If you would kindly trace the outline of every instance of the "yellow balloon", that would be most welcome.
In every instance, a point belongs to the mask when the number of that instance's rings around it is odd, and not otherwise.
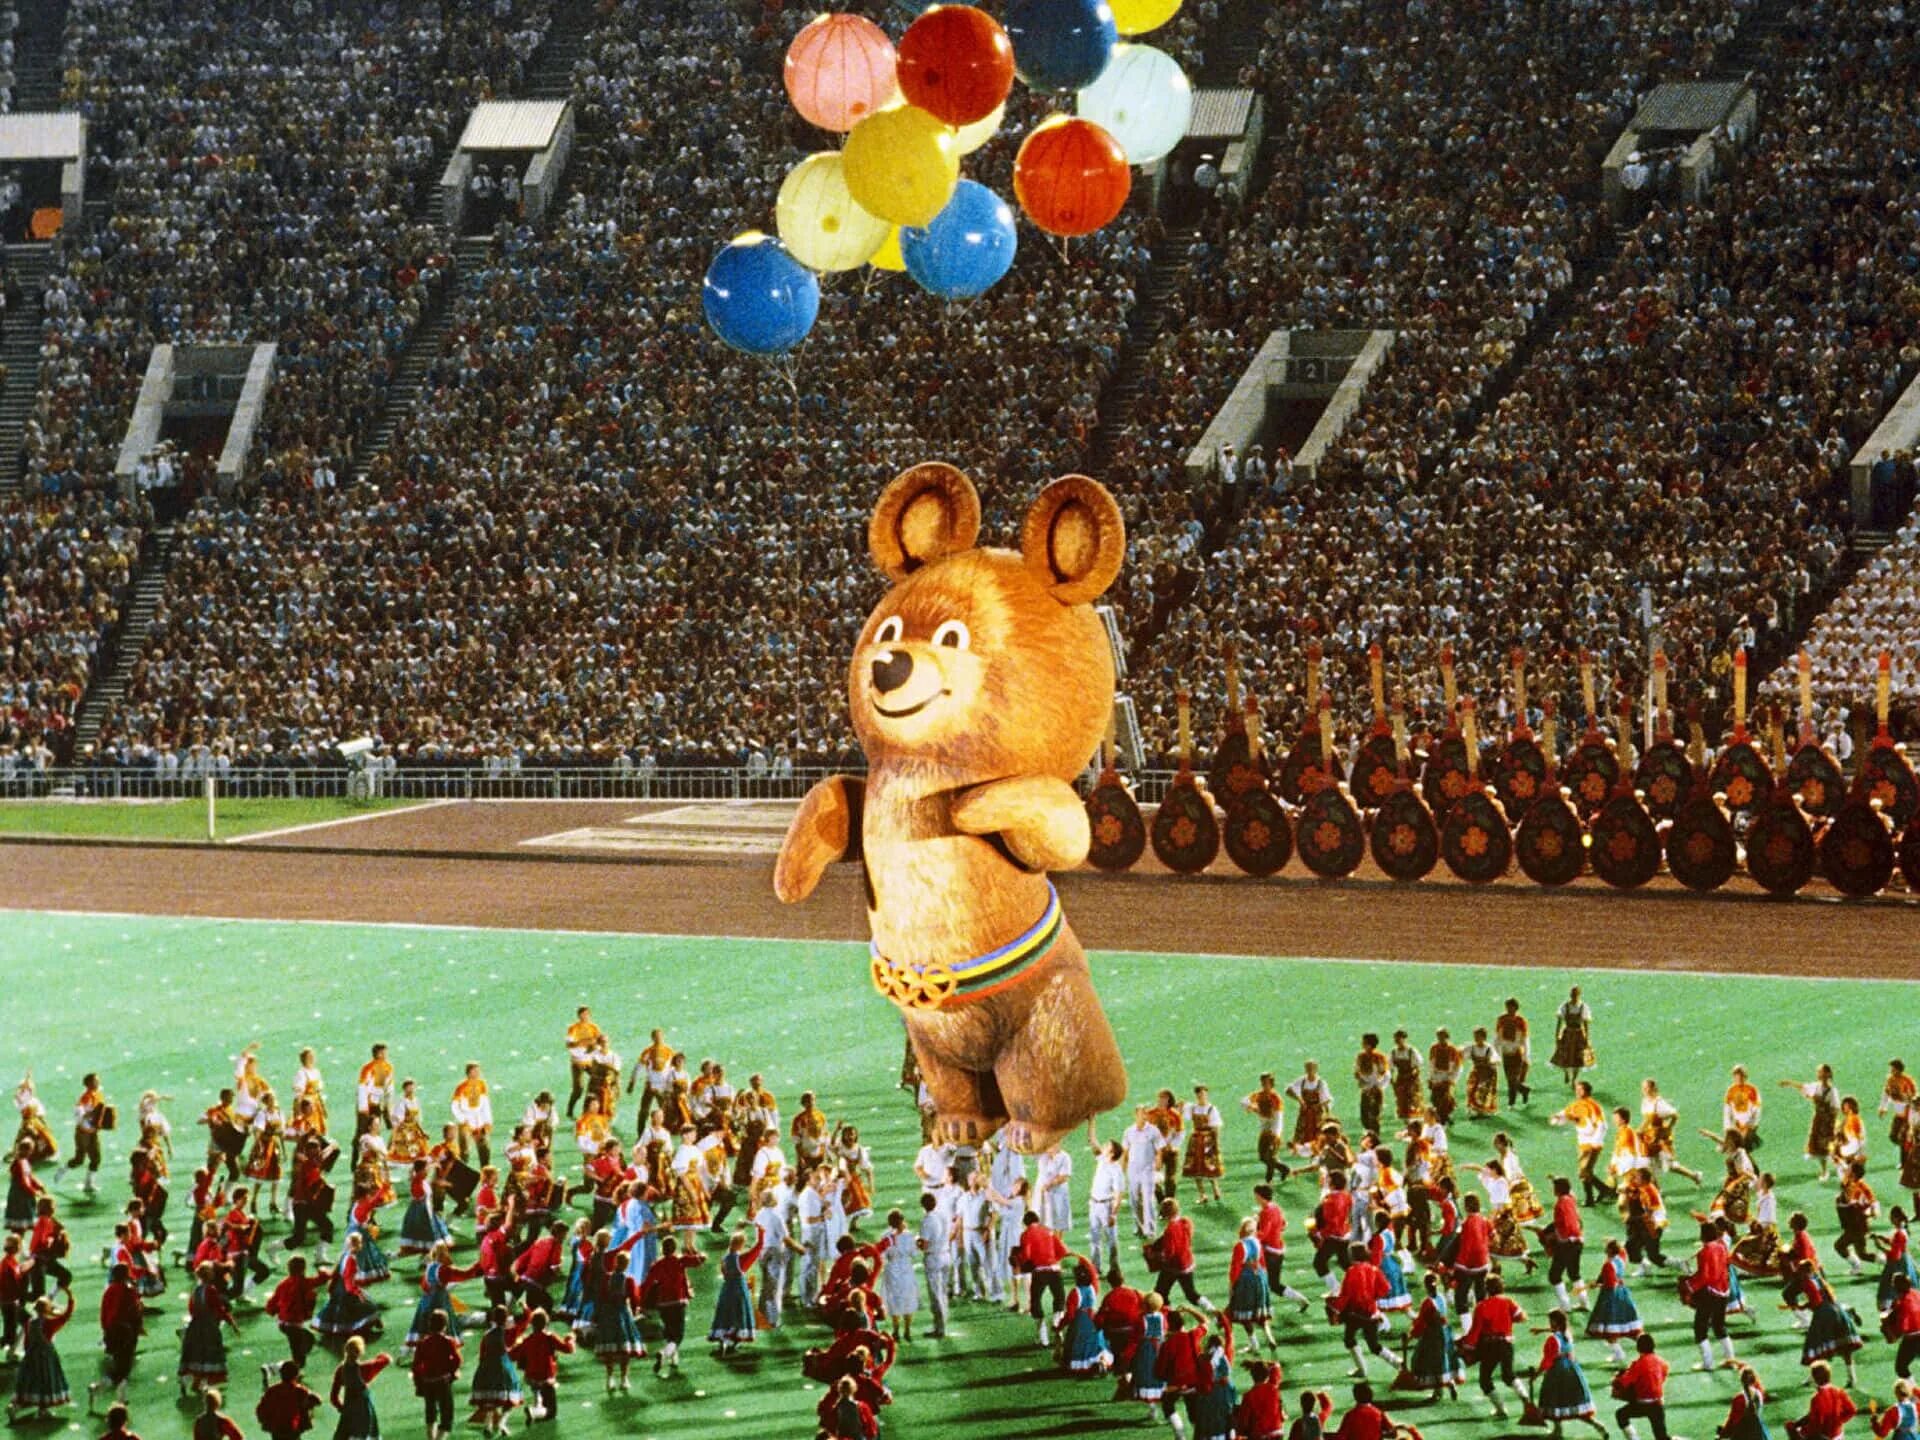
[[[947,204],[958,182],[957,132],[925,112],[911,105],[870,115],[858,123],[849,136],[844,150],[845,176],[853,200],[866,211],[896,225],[921,227],[930,223]]]
[[[776,202],[777,229],[782,242],[798,262],[818,272],[852,271],[867,262],[889,234],[888,223],[873,216],[856,204],[847,186],[843,158],[838,152],[812,155],[795,166],[783,183]]]
[[[996,135],[1004,119],[1005,107],[1004,102],[988,115],[977,121],[958,129],[956,142],[958,153],[964,156],[977,150]]]
[[[1108,0],[1118,32],[1122,35],[1138,35],[1152,31],[1167,23],[1178,13],[1183,0]]]
[[[869,263],[876,269],[894,273],[904,272],[905,264],[900,245],[900,233],[898,227],[891,227],[886,239],[870,259]]]

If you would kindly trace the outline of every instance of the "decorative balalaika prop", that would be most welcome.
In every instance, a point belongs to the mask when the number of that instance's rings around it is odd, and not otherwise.
[[[1103,744],[1103,766],[1086,802],[1090,831],[1089,863],[1104,871],[1125,871],[1139,861],[1147,842],[1147,830],[1139,806],[1118,772],[1114,722],[1110,716]]]
[[[1303,715],[1295,743],[1281,765],[1277,778],[1279,797],[1289,804],[1300,805],[1304,796],[1302,781],[1305,775],[1320,765],[1321,746],[1319,733],[1320,713],[1322,650],[1316,642],[1306,648],[1306,683]]]
[[[1320,765],[1301,774],[1302,804],[1296,827],[1296,842],[1303,861],[1316,876],[1328,879],[1345,877],[1357,868],[1366,850],[1366,833],[1360,817],[1338,776],[1330,695],[1320,693],[1317,731],[1321,752]]]
[[[1395,791],[1400,775],[1399,751],[1388,719],[1384,693],[1383,654],[1377,642],[1368,648],[1372,705],[1372,725],[1367,738],[1359,748],[1350,775],[1350,789],[1356,803],[1365,810],[1377,809]]]
[[[1725,797],[1725,804],[1736,820],[1751,817],[1773,789],[1774,775],[1765,758],[1750,737],[1746,723],[1748,659],[1743,647],[1735,653],[1733,661],[1733,685],[1734,695],[1732,732],[1715,761],[1710,778],[1712,789]]]
[[[1879,894],[1891,878],[1897,860],[1885,804],[1865,764],[1856,774],[1855,782],[1836,814],[1817,837],[1817,857],[1820,870],[1839,892],[1856,898]]]
[[[1495,763],[1493,771],[1494,788],[1507,814],[1521,817],[1537,798],[1546,779],[1547,765],[1542,747],[1534,735],[1527,720],[1528,702],[1524,651],[1517,647],[1511,652],[1513,718],[1508,741]]]
[[[1758,808],[1745,836],[1746,864],[1749,875],[1768,892],[1777,896],[1790,896],[1805,886],[1813,877],[1816,861],[1815,835],[1796,800],[1784,762],[1784,738],[1777,723],[1772,734],[1778,779],[1770,789],[1769,798]]]
[[[1202,872],[1216,857],[1220,843],[1219,826],[1211,799],[1203,793],[1191,765],[1190,695],[1183,687],[1176,695],[1178,723],[1178,769],[1154,817],[1150,833],[1154,853],[1169,870],[1183,875]]]
[[[1846,796],[1846,782],[1839,764],[1818,740],[1813,717],[1811,659],[1803,648],[1797,658],[1800,715],[1798,743],[1786,771],[1791,787],[1805,813],[1818,818],[1830,818],[1838,811]]]
[[[1418,881],[1431,872],[1439,856],[1439,833],[1432,815],[1412,783],[1405,714],[1398,697],[1391,708],[1392,738],[1397,756],[1393,786],[1373,816],[1370,833],[1370,852],[1377,866],[1394,881]]]
[[[1219,741],[1208,774],[1208,790],[1218,804],[1229,810],[1240,794],[1264,781],[1266,775],[1252,765],[1250,741],[1242,708],[1237,650],[1230,645],[1226,652],[1226,709]]]
[[[1503,878],[1513,861],[1513,841],[1507,818],[1480,775],[1477,725],[1473,698],[1469,696],[1460,701],[1460,720],[1467,767],[1464,790],[1451,805],[1441,823],[1441,852],[1448,866],[1459,878],[1479,885]]]
[[[1624,889],[1642,887],[1657,874],[1663,854],[1657,829],[1635,789],[1632,746],[1633,704],[1631,696],[1623,693],[1616,742],[1617,779],[1612,792],[1592,822],[1590,860],[1594,872],[1609,885]]]
[[[1664,651],[1656,651],[1653,670],[1655,733],[1653,742],[1641,757],[1635,773],[1635,786],[1640,790],[1647,811],[1656,821],[1671,820],[1693,790],[1694,763],[1675,738],[1668,706],[1669,663]]]
[[[1677,808],[1666,836],[1666,855],[1669,871],[1687,887],[1700,892],[1711,891],[1726,883],[1738,866],[1738,846],[1731,818],[1714,797],[1705,760],[1705,740],[1698,700],[1689,705],[1689,768],[1691,779],[1686,795]]]
[[[1891,655],[1883,651],[1879,656],[1876,680],[1876,734],[1861,762],[1860,774],[1866,777],[1871,797],[1880,801],[1883,813],[1899,831],[1911,828],[1920,809],[1920,785],[1903,751],[1894,743],[1889,730]]]
[[[1551,695],[1543,701],[1542,752],[1546,768],[1538,795],[1522,816],[1515,842],[1516,857],[1521,870],[1537,884],[1560,887],[1576,879],[1585,867],[1585,834],[1578,816],[1567,800],[1556,772],[1557,700]]]
[[[1591,822],[1611,795],[1619,778],[1618,760],[1600,727],[1592,662],[1588,652],[1583,649],[1578,653],[1585,717],[1584,734],[1569,756],[1563,768],[1563,780],[1570,793],[1571,802],[1583,822]]]
[[[1245,701],[1243,732],[1247,741],[1250,770],[1257,778],[1228,804],[1223,834],[1225,848],[1232,862],[1246,874],[1261,877],[1271,876],[1285,867],[1294,849],[1293,829],[1285,809],[1270,791],[1263,763],[1263,734],[1257,702],[1250,694]]]
[[[1444,729],[1431,746],[1421,781],[1422,795],[1436,819],[1443,827],[1447,811],[1468,789],[1469,759],[1460,728],[1454,656],[1451,646],[1441,650],[1440,663],[1443,687]]]

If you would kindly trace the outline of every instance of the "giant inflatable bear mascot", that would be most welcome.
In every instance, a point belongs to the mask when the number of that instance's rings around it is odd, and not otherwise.
[[[937,1109],[936,1139],[977,1145],[996,1133],[1017,1152],[1036,1153],[1126,1097],[1125,1068],[1093,988],[1085,953],[1064,917],[1047,871],[1080,865],[1090,847],[1087,813],[1072,787],[1105,731],[1115,686],[1108,641],[1090,603],[1110,586],[1122,565],[1125,526],[1111,494],[1091,479],[1071,475],[1050,483],[1025,515],[1017,551],[975,547],[982,511],[972,482],[952,466],[929,463],[900,474],[883,493],[869,527],[870,556],[894,585],[866,620],[852,661],[848,685],[853,723],[870,765],[867,778],[831,777],[810,790],[786,836],[773,876],[776,894],[789,903],[808,897],[831,862],[860,861],[865,872],[873,984],[901,1008],[922,1075]]]

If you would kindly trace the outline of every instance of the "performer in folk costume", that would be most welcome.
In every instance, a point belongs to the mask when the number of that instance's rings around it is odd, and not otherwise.
[[[1635,1264],[1638,1274],[1645,1275],[1650,1264],[1664,1266],[1668,1263],[1662,1248],[1662,1235],[1669,1221],[1663,1198],[1654,1177],[1646,1170],[1635,1170],[1619,1189],[1619,1205],[1625,1224],[1625,1246],[1628,1259]]]
[[[1423,1278],[1424,1298],[1409,1330],[1403,1352],[1403,1383],[1407,1388],[1427,1390],[1436,1396],[1444,1388],[1450,1399],[1458,1399],[1457,1385],[1465,1372],[1456,1351],[1452,1308],[1439,1275],[1430,1271]]]
[[[1281,1395],[1281,1370],[1277,1363],[1254,1360],[1247,1363],[1251,1384],[1241,1397],[1233,1419],[1235,1430],[1242,1440],[1282,1440],[1284,1433],[1284,1408]]]
[[[1734,1065],[1731,1072],[1731,1083],[1723,1098],[1723,1130],[1734,1133],[1742,1147],[1752,1151],[1759,1147],[1760,1141],[1758,1130],[1762,1107],[1760,1093],[1750,1082],[1744,1065]]]
[[[524,1330],[509,1351],[534,1399],[527,1412],[530,1422],[553,1418],[557,1410],[558,1356],[574,1352],[577,1343],[572,1335],[558,1335],[549,1328],[549,1318],[545,1311],[536,1309],[526,1315]]]
[[[1797,1263],[1798,1290],[1789,1303],[1807,1312],[1810,1317],[1801,1350],[1801,1365],[1810,1367],[1838,1356],[1845,1364],[1850,1389],[1858,1386],[1854,1355],[1864,1344],[1851,1318],[1824,1277],[1815,1271],[1803,1260]]]
[[[800,1095],[798,1108],[790,1124],[789,1132],[795,1147],[795,1167],[798,1182],[804,1184],[816,1168],[829,1159],[828,1137],[832,1133],[826,1116],[816,1108],[814,1094],[808,1090]]]
[[[1183,1153],[1182,1137],[1184,1128],[1183,1111],[1170,1088],[1157,1091],[1155,1103],[1147,1112],[1147,1122],[1161,1133],[1165,1141],[1160,1154],[1160,1179],[1156,1188],[1157,1199],[1177,1195],[1180,1165]]]
[[[1836,1201],[1836,1212],[1840,1233],[1835,1245],[1835,1253],[1847,1259],[1852,1274],[1859,1274],[1864,1261],[1870,1256],[1870,1224],[1879,1209],[1876,1197],[1866,1182],[1864,1162],[1855,1161],[1846,1169]]]
[[[1908,1215],[1902,1207],[1894,1206],[1889,1213],[1890,1228],[1887,1234],[1874,1236],[1874,1242],[1885,1258],[1876,1296],[1876,1309],[1884,1316],[1893,1306],[1896,1277],[1905,1276],[1915,1285],[1920,1285],[1920,1274],[1909,1254]]]
[[[1367,1245],[1369,1260],[1387,1281],[1387,1293],[1379,1300],[1379,1307],[1390,1330],[1392,1315],[1412,1309],[1413,1304],[1405,1269],[1401,1263],[1397,1238],[1392,1228],[1389,1213],[1382,1208],[1373,1214],[1369,1228],[1371,1232]]]
[[[383,1043],[376,1043],[371,1047],[369,1060],[361,1067],[356,1084],[356,1117],[355,1140],[375,1130],[383,1121],[391,1099],[395,1070],[388,1058],[388,1047]]]
[[[1394,1043],[1388,1054],[1391,1087],[1394,1097],[1397,1117],[1404,1121],[1411,1120],[1427,1112],[1422,1091],[1422,1067],[1419,1052],[1409,1044],[1407,1031],[1396,1030],[1393,1037]]]
[[[1271,1329],[1272,1295],[1261,1244],[1257,1234],[1257,1220],[1250,1217],[1240,1223],[1229,1266],[1230,1298],[1227,1312],[1229,1323],[1245,1327],[1249,1345],[1254,1343],[1257,1332],[1270,1350],[1278,1345]]]
[[[1194,1099],[1183,1106],[1182,1119],[1189,1133],[1182,1170],[1184,1176],[1196,1181],[1196,1203],[1207,1204],[1211,1188],[1211,1200],[1217,1202],[1222,1198],[1219,1182],[1224,1173],[1219,1141],[1222,1124],[1221,1111],[1211,1103],[1206,1085],[1194,1085]]]
[[[1548,1120],[1550,1126],[1570,1126],[1575,1136],[1577,1173],[1583,1187],[1583,1203],[1589,1206],[1614,1198],[1615,1190],[1599,1175],[1599,1165],[1607,1131],[1605,1111],[1593,1096],[1591,1083],[1577,1080],[1574,1099]]]
[[[189,1300],[187,1325],[183,1333],[178,1369],[179,1385],[183,1397],[191,1387],[195,1394],[209,1386],[225,1383],[228,1372],[226,1345],[222,1326],[238,1334],[238,1328],[219,1282],[218,1268],[209,1262],[196,1267],[194,1287]]]
[[[1571,987],[1568,1000],[1556,1012],[1555,1046],[1551,1063],[1562,1072],[1566,1084],[1572,1088],[1578,1080],[1581,1069],[1593,1068],[1597,1062],[1592,1043],[1592,1011],[1582,998],[1581,986]]]
[[[1303,1074],[1288,1086],[1285,1093],[1293,1101],[1295,1112],[1291,1149],[1298,1156],[1313,1156],[1317,1154],[1321,1135],[1334,1117],[1333,1093],[1330,1085],[1321,1075],[1316,1060],[1307,1060],[1303,1067]],[[1292,1172],[1283,1165],[1279,1170],[1283,1180]]]
[[[392,1357],[384,1352],[370,1360],[364,1360],[365,1340],[356,1335],[346,1341],[341,1364],[335,1369],[328,1400],[340,1414],[334,1433],[334,1440],[381,1440],[378,1416],[370,1388],[371,1384],[392,1361]]]
[[[1858,1099],[1850,1094],[1841,1099],[1840,1112],[1834,1141],[1833,1156],[1837,1171],[1844,1174],[1850,1166],[1857,1164],[1864,1169],[1867,1159],[1865,1124]]]
[[[379,1307],[370,1300],[362,1287],[359,1270],[359,1256],[365,1238],[361,1233],[351,1232],[347,1235],[341,1258],[331,1277],[327,1301],[314,1322],[314,1328],[323,1335],[355,1336],[377,1329],[379,1325]]]
[[[1148,1291],[1142,1298],[1143,1309],[1139,1338],[1132,1357],[1129,1390],[1133,1399],[1146,1404],[1150,1412],[1163,1398],[1166,1389],[1159,1370],[1160,1355],[1168,1333],[1168,1321],[1165,1298],[1155,1291]]]
[[[1739,1372],[1739,1390],[1730,1403],[1727,1417],[1716,1432],[1720,1440],[1772,1440],[1764,1416],[1765,1392],[1757,1375],[1750,1367],[1742,1366]]]
[[[1430,1111],[1441,1125],[1450,1125],[1457,1106],[1456,1088],[1461,1077],[1464,1060],[1461,1050],[1451,1042],[1448,1030],[1443,1028],[1436,1031],[1435,1043],[1428,1050],[1427,1085]]]
[[[1831,1367],[1824,1363],[1817,1363],[1810,1367],[1810,1379],[1814,1387],[1806,1413],[1800,1420],[1788,1422],[1785,1428],[1789,1440],[1842,1440],[1847,1422],[1859,1412],[1846,1391],[1832,1385]]]
[[[1529,1081],[1531,1057],[1529,1024],[1520,1011],[1519,1000],[1510,997],[1505,1002],[1502,1014],[1496,1018],[1493,1029],[1494,1044],[1499,1055],[1506,1086],[1506,1100],[1510,1107],[1531,1100]]]
[[[1743,1272],[1750,1275],[1772,1275],[1780,1273],[1780,1246],[1777,1217],[1777,1197],[1774,1177],[1769,1171],[1758,1176],[1754,1186],[1750,1220],[1746,1232],[1734,1245],[1734,1263]]]
[[[1914,1117],[1916,1101],[1920,1101],[1920,1090],[1901,1059],[1896,1058],[1890,1061],[1877,1112],[1882,1117],[1890,1116],[1889,1140],[1897,1154],[1904,1150],[1910,1122]]]
[[[1285,1097],[1278,1089],[1275,1075],[1269,1071],[1260,1075],[1257,1089],[1243,1098],[1242,1109],[1257,1119],[1257,1159],[1263,1168],[1266,1181],[1271,1184],[1277,1174],[1283,1177],[1290,1175],[1290,1169],[1282,1159],[1286,1142],[1285,1123]]]
[[[449,1228],[436,1212],[432,1168],[425,1157],[412,1162],[409,1180],[409,1204],[403,1218],[396,1252],[401,1255],[427,1255],[450,1238]]]
[[[1797,1090],[1809,1102],[1811,1109],[1808,1135],[1804,1153],[1817,1164],[1817,1180],[1824,1181],[1828,1178],[1840,1116],[1841,1095],[1834,1083],[1831,1065],[1821,1064],[1817,1069],[1815,1078],[1807,1083],[1786,1079],[1778,1081],[1779,1087]]]
[[[47,1119],[46,1107],[37,1094],[30,1069],[15,1089],[13,1099],[20,1118],[19,1127],[9,1153],[17,1153],[21,1142],[27,1142],[30,1158],[34,1164],[44,1164],[58,1155],[58,1145]]]
[[[1685,1175],[1698,1185],[1703,1179],[1701,1172],[1678,1163],[1675,1147],[1675,1134],[1678,1122],[1678,1110],[1660,1091],[1657,1081],[1648,1077],[1642,1081],[1640,1110],[1641,1122],[1639,1133],[1641,1152],[1659,1175],[1674,1172]]]
[[[875,1243],[881,1252],[879,1283],[886,1310],[891,1321],[892,1336],[897,1343],[911,1343],[913,1317],[919,1312],[921,1299],[917,1272],[914,1264],[917,1236],[910,1231],[903,1211],[896,1209],[888,1213],[886,1233]]]
[[[1363,1035],[1360,1049],[1355,1056],[1353,1074],[1359,1094],[1359,1123],[1363,1133],[1382,1135],[1382,1113],[1385,1095],[1389,1087],[1390,1065],[1387,1055],[1379,1049],[1379,1035],[1370,1032]]]
[[[1489,1243],[1490,1253],[1495,1256],[1521,1260],[1528,1274],[1536,1267],[1512,1198],[1512,1184],[1501,1161],[1497,1158],[1478,1169],[1480,1182],[1486,1194],[1491,1227]],[[1538,1215],[1537,1201],[1533,1207]]]
[[[252,1144],[244,1172],[250,1179],[268,1186],[268,1196],[264,1213],[270,1215],[280,1211],[280,1184],[283,1174],[283,1153],[286,1119],[271,1088],[263,1088],[250,1123]]]
[[[662,1241],[660,1256],[651,1269],[641,1295],[642,1306],[654,1311],[661,1320],[664,1341],[662,1349],[654,1358],[654,1373],[660,1375],[664,1366],[678,1373],[680,1348],[684,1341],[685,1317],[692,1295],[690,1276],[692,1270],[705,1263],[706,1257],[697,1247],[682,1248],[675,1237],[669,1236]]]
[[[1723,1175],[1719,1189],[1709,1207],[1709,1214],[1726,1218],[1736,1225],[1745,1225],[1750,1221],[1757,1188],[1758,1170],[1750,1155],[1734,1134],[1718,1134],[1701,1128],[1698,1133],[1718,1146],[1723,1158]]]
[[[325,1096],[325,1084],[314,1049],[307,1047],[300,1050],[291,1090],[293,1113],[303,1117],[306,1133],[324,1136],[328,1133],[329,1114]]]
[[[1065,1334],[1063,1352],[1066,1366],[1073,1374],[1084,1376],[1104,1375],[1114,1367],[1114,1355],[1096,1319],[1099,1306],[1099,1289],[1093,1268],[1087,1261],[1077,1259],[1074,1271],[1074,1285],[1069,1289],[1059,1325]]]
[[[1883,1410],[1869,1401],[1869,1410],[1873,1420],[1872,1430],[1877,1437],[1888,1437],[1892,1440],[1920,1440],[1920,1405],[1915,1398],[1915,1387],[1907,1379],[1899,1379],[1894,1383],[1894,1403]]]
[[[4,1215],[5,1228],[12,1233],[22,1234],[30,1230],[34,1222],[37,1202],[46,1191],[34,1174],[35,1144],[31,1138],[16,1141],[9,1169],[9,1182]]]
[[[1467,1070],[1467,1106],[1469,1115],[1476,1118],[1495,1115],[1499,1110],[1500,1068],[1499,1054],[1489,1039],[1487,1030],[1483,1027],[1475,1027],[1471,1043],[1462,1051]]]
[[[14,1380],[14,1392],[8,1403],[8,1423],[12,1424],[21,1410],[34,1410],[36,1419],[46,1419],[54,1409],[72,1403],[63,1367],[54,1339],[74,1314],[74,1296],[68,1288],[64,1310],[56,1314],[50,1297],[42,1296],[35,1301],[24,1326],[24,1350]]]
[[[850,1228],[857,1229],[860,1221],[871,1216],[875,1181],[871,1150],[861,1142],[858,1127],[845,1123],[837,1131],[830,1151],[831,1159],[839,1166],[847,1181],[843,1202]]]
[[[448,1334],[458,1334],[459,1324],[450,1286],[481,1275],[480,1267],[458,1268],[452,1262],[452,1246],[443,1240],[433,1247],[420,1278],[421,1297],[416,1305],[404,1344],[411,1351],[427,1333],[431,1316],[438,1313],[446,1318]]]
[[[507,1434],[507,1416],[522,1403],[523,1391],[519,1373],[511,1358],[508,1328],[509,1312],[503,1304],[490,1307],[471,1384],[469,1400],[473,1408],[472,1419],[478,1421],[484,1433]]]
[[[1627,1364],[1620,1341],[1642,1334],[1643,1324],[1627,1281],[1626,1264],[1623,1248],[1619,1240],[1609,1239],[1605,1246],[1603,1263],[1595,1282],[1596,1294],[1586,1328],[1589,1337],[1605,1341],[1609,1346],[1609,1358],[1616,1364]]]
[[[1532,1404],[1551,1425],[1555,1437],[1561,1437],[1566,1420],[1581,1420],[1603,1437],[1608,1433],[1594,1417],[1595,1405],[1583,1373],[1576,1358],[1567,1313],[1556,1308],[1548,1314],[1548,1334],[1544,1343],[1541,1360],[1532,1379]]]
[[[408,1164],[428,1156],[433,1147],[423,1122],[421,1102],[418,1097],[416,1080],[409,1077],[402,1080],[398,1093],[393,1098],[388,1110],[391,1126],[387,1157],[391,1162]]]

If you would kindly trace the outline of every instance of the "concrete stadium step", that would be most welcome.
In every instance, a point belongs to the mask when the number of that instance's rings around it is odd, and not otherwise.
[[[52,258],[49,244],[5,245],[4,257],[7,270],[18,288],[21,303],[8,309],[0,333],[0,362],[6,366],[5,385],[0,390],[0,501],[16,496],[21,490],[24,457],[22,451],[25,428],[37,402],[43,286]]]
[[[96,667],[75,718],[74,750],[76,754],[96,745],[105,722],[125,695],[132,668],[152,629],[177,544],[177,527],[170,523],[156,528],[150,535],[120,620],[101,649],[108,661]]]
[[[571,97],[573,65],[587,54],[587,36],[594,18],[592,5],[585,0],[558,0],[554,8],[545,39],[526,75],[522,98],[537,99],[564,99]]]

